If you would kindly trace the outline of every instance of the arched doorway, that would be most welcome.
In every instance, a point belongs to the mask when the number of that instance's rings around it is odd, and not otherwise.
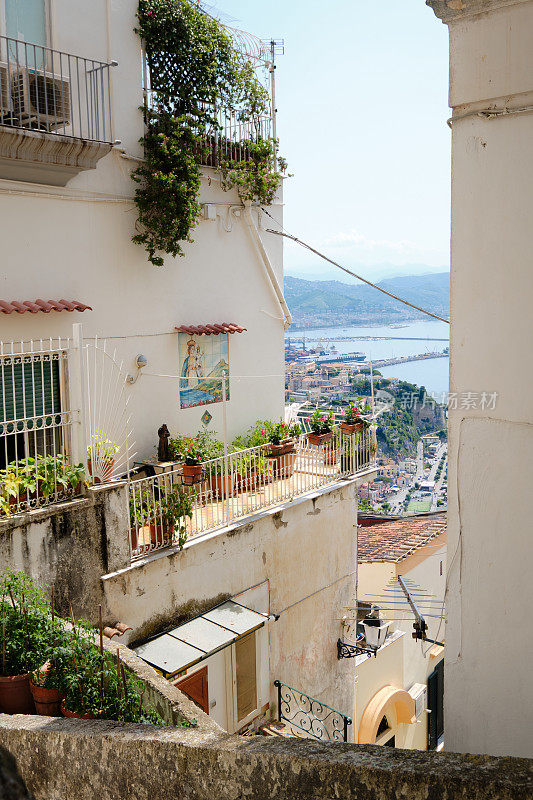
[[[360,720],[358,735],[358,743],[365,744],[382,744],[394,746],[397,729],[400,723],[416,723],[415,708],[415,701],[407,691],[388,685],[379,690],[372,698],[367,705]]]

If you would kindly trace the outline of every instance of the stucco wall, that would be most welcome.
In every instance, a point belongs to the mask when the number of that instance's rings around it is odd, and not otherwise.
[[[100,577],[111,568],[122,566],[129,561],[128,525],[125,489],[123,484],[88,489],[86,497],[17,516],[0,522],[0,573],[9,569],[23,571],[49,591],[54,585],[56,606],[60,614],[69,615],[69,599],[76,617],[82,616],[93,621],[98,621],[98,606],[102,601]],[[105,621],[114,623],[117,619]]]
[[[202,730],[165,729],[100,721],[88,721],[0,715],[0,741],[16,758],[21,775],[38,800],[92,800],[96,797],[106,800],[205,800],[245,797],[260,800],[328,800],[332,798],[386,800],[396,797],[429,799],[445,797],[449,800],[521,800],[531,797],[531,764],[527,760],[410,752],[378,747],[265,738],[207,734]]]
[[[136,185],[129,177],[138,162],[120,155],[122,149],[135,156],[143,155],[137,140],[142,136],[142,77],[140,39],[133,31],[138,0],[95,1],[88,4],[80,0],[50,0],[52,39],[55,48],[88,57],[119,60],[119,65],[111,70],[114,135],[122,142],[92,170],[79,174],[65,189],[0,179],[0,212],[3,222],[0,297],[8,300],[79,299],[94,309],[81,313],[18,314],[0,315],[0,340],[25,339],[71,335],[72,322],[82,322],[86,338],[107,338],[125,372],[136,374],[135,357],[144,354],[149,361],[137,383],[125,386],[138,457],[153,457],[159,426],[165,421],[172,432],[195,433],[200,427],[204,407],[179,410],[178,388],[178,336],[174,329],[176,325],[235,322],[247,328],[246,333],[229,336],[230,398],[227,408],[228,435],[231,439],[261,417],[280,418],[283,412],[284,367],[283,356],[284,329],[280,307],[251,239],[244,217],[230,214],[230,206],[241,206],[237,191],[222,191],[219,176],[207,168],[201,184],[200,201],[216,204],[217,221],[200,221],[193,233],[194,244],[184,243],[185,258],[166,256],[163,268],[150,266],[143,248],[131,242],[137,216],[133,198]],[[282,239],[261,231],[261,235],[281,285],[283,250]],[[222,403],[209,405],[212,430],[222,433]],[[282,219],[282,189],[270,212],[278,219]],[[262,214],[266,228],[273,222]]]
[[[269,622],[270,700],[274,705],[277,694],[271,682],[278,679],[314,696],[350,716],[354,713],[354,669],[351,660],[337,660],[336,642],[341,634],[340,619],[355,599],[356,508],[353,481],[308,498],[295,500],[282,509],[274,509],[231,529],[190,541],[183,551],[151,558],[103,578],[106,615],[127,622],[134,630],[129,636],[130,642],[181,622],[209,608],[221,600],[268,580],[270,614],[280,614],[279,620]]]
[[[474,114],[452,123],[452,190],[450,390],[460,398],[463,392],[498,393],[495,407],[449,409],[448,543],[449,582],[447,604],[445,707],[446,748],[498,754],[531,755],[533,748],[531,729],[533,695],[527,689],[533,653],[533,641],[523,626],[533,602],[530,487],[533,438],[533,397],[530,365],[533,334],[531,244],[533,116],[529,113],[514,113],[486,120]],[[511,111],[533,104],[533,2],[521,2],[496,9],[497,3],[466,2],[457,4],[459,19],[450,10],[450,101],[456,115],[503,107]],[[517,647],[514,658],[500,645],[504,642]],[[469,8],[488,12],[468,17]]]

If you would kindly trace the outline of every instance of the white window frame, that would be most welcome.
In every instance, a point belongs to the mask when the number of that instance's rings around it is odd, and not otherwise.
[[[46,47],[50,48],[52,40],[52,26],[51,22],[52,18],[51,4],[52,0],[44,0],[45,20],[45,29]],[[6,9],[6,0],[0,0],[0,34],[7,36]]]

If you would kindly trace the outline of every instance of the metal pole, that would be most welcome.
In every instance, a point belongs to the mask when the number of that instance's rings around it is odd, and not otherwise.
[[[275,83],[275,72],[276,68],[275,61],[275,41],[272,39],[270,43],[271,56],[270,69],[269,67],[271,83],[271,108],[272,130],[272,137],[274,141],[274,170],[276,167],[277,145],[277,132],[276,117],[277,111],[276,106]]]
[[[275,680],[273,684],[277,687],[278,693],[278,721],[281,722],[281,684],[279,680]]]
[[[372,417],[373,419],[375,414],[374,401],[374,396],[373,375],[373,363],[371,359],[370,363],[370,367],[371,387],[371,407]]]
[[[83,359],[83,332],[81,323],[74,323],[73,328],[73,334],[72,339],[74,355],[69,373],[70,411],[74,414],[77,410],[77,428],[76,435],[72,437],[72,449],[73,463],[82,463],[86,467],[87,453],[87,435],[85,373]]]

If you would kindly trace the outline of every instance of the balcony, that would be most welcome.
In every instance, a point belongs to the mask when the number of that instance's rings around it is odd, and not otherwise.
[[[232,453],[203,463],[196,468],[188,468],[182,465],[169,465],[169,470],[153,476],[132,480],[129,484],[130,532],[131,558],[135,560],[168,547],[181,546],[186,540],[211,532],[339,482],[366,475],[375,469],[375,432],[372,427],[361,432],[345,436],[339,429],[334,429],[331,440],[315,444],[309,434],[302,434],[296,444],[289,445],[286,452],[273,453],[271,445],[265,444]]]
[[[216,168],[224,161],[242,162],[248,160],[250,154],[249,149],[250,143],[256,143],[263,140],[270,141],[274,138],[273,127],[273,120],[271,114],[261,115],[245,116],[243,112],[236,109],[229,109],[222,105],[198,102],[198,105],[212,121],[200,135],[196,153],[201,166]],[[156,112],[160,110],[162,106],[168,105],[168,99],[155,90],[145,88],[145,96],[147,105],[150,110]]]
[[[0,35],[0,178],[63,186],[81,171],[95,168],[99,160],[111,150],[113,142],[111,127],[110,94],[110,64],[66,53]]]

